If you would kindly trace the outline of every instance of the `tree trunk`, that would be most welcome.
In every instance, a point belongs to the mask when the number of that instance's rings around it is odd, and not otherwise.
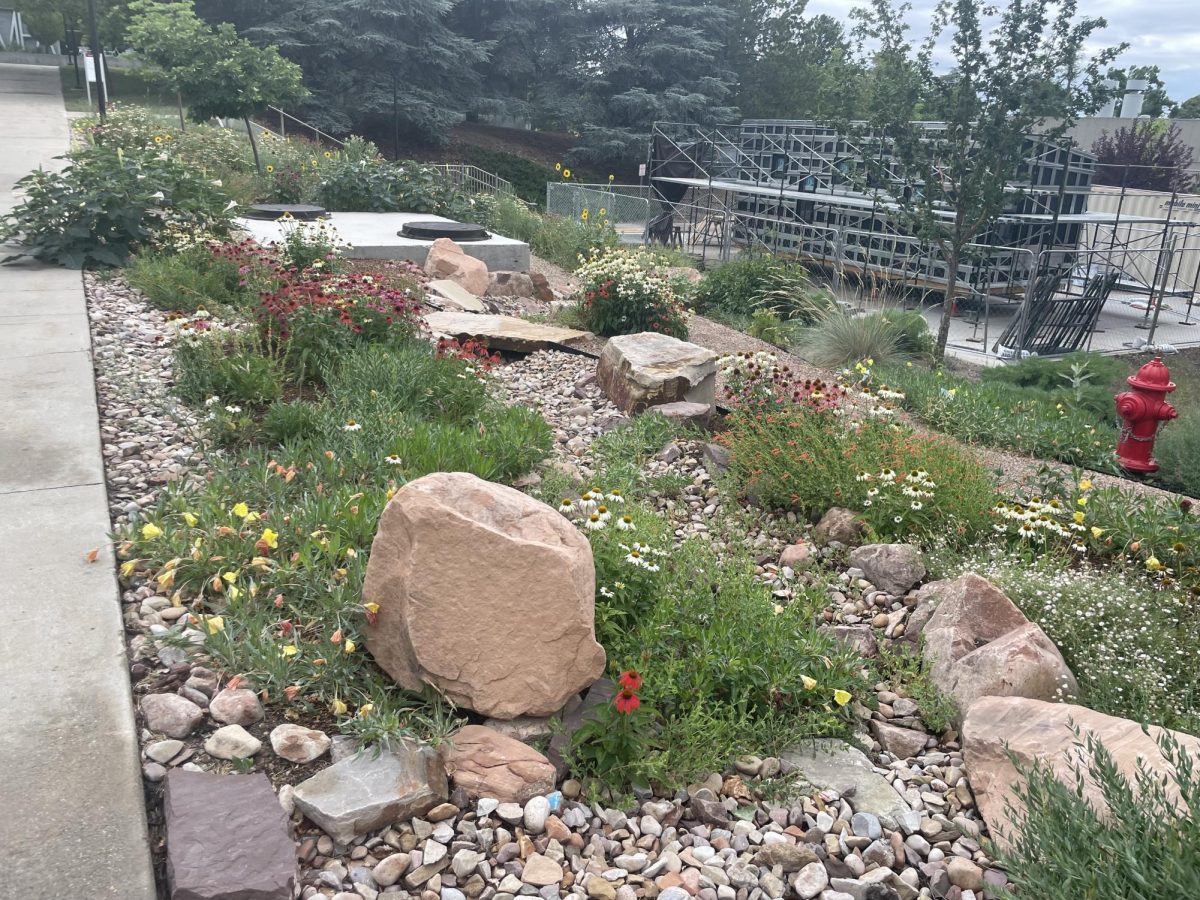
[[[393,160],[399,160],[400,156],[399,148],[400,134],[400,130],[398,112],[398,84],[397,80],[393,75],[393,91],[392,102],[393,124]]]
[[[186,129],[184,110],[181,93],[178,89],[176,93],[177,97],[177,105],[181,131],[185,131]]]
[[[263,172],[256,140],[255,139],[250,121],[247,115],[243,117],[247,132],[249,141],[252,149],[256,170],[260,176]]]
[[[949,328],[957,294],[958,279],[957,273],[960,248],[953,244],[949,249],[947,257],[947,275],[948,283],[944,299],[942,311],[935,343],[934,358],[936,362],[940,363],[944,360]]]

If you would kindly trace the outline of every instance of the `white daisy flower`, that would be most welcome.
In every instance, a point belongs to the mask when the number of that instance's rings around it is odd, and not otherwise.
[[[402,464],[402,459],[397,455],[393,454],[385,457],[385,462],[392,465],[398,465]]]
[[[354,420],[348,420],[343,427],[343,430],[349,432],[355,432],[361,430],[362,425]]]

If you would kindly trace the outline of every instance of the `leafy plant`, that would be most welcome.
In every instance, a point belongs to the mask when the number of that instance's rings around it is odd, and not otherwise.
[[[842,368],[864,359],[871,359],[881,367],[909,356],[902,346],[900,324],[882,314],[851,315],[836,308],[823,316],[818,323],[806,331],[800,340],[800,350],[806,359],[826,368]]]
[[[791,342],[793,331],[787,324],[782,321],[776,313],[768,309],[759,309],[754,312],[746,332],[751,336],[780,347],[785,347]]]
[[[136,249],[149,245],[170,223],[185,224],[216,235],[227,234],[230,225],[229,204],[217,188],[186,165],[166,155],[147,150],[128,152],[95,144],[68,154],[68,163],[61,172],[36,171],[17,182],[23,198],[13,211],[0,219],[0,241],[13,240],[22,247],[21,254],[73,268],[94,264],[105,266],[121,266]]]
[[[184,250],[158,251],[150,250],[134,254],[125,270],[125,277],[131,285],[140,290],[155,307],[168,311],[195,312],[198,308],[214,309],[220,306],[233,308],[245,306],[248,299],[238,265],[231,259],[214,255],[207,246],[199,245]]]
[[[1085,897],[1101,900],[1185,900],[1200,893],[1200,824],[1192,813],[1200,802],[1200,757],[1167,731],[1156,736],[1166,774],[1154,773],[1139,759],[1134,774],[1128,774],[1118,766],[1113,755],[1092,733],[1077,742],[1079,753],[1073,766],[1071,785],[1065,783],[1043,762],[1017,766],[1022,778],[1013,806],[1011,842],[999,854],[1016,896],[1033,900],[1074,900]],[[1098,809],[1083,793],[1085,783],[1095,786],[1102,806]]]
[[[575,272],[581,283],[582,302],[590,329],[601,335],[627,334],[650,331],[681,338],[687,335],[685,312],[671,285],[670,279],[656,270],[654,256],[650,254],[617,249],[595,254]]]
[[[612,700],[599,707],[572,736],[569,757],[572,771],[581,776],[595,778],[608,785],[623,786],[643,779],[650,769],[650,746],[654,717],[636,692],[642,688],[642,679],[637,671],[628,670],[620,673],[616,693]]]

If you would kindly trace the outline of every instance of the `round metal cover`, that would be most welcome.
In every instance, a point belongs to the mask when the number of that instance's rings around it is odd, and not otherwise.
[[[280,218],[286,213],[296,220],[310,221],[325,217],[329,215],[323,207],[309,204],[287,204],[262,203],[250,205],[242,214],[246,218],[269,220],[276,220]]]
[[[481,225],[444,221],[417,221],[405,224],[398,234],[403,237],[418,240],[432,241],[441,238],[448,238],[457,242],[487,240],[491,236]]]

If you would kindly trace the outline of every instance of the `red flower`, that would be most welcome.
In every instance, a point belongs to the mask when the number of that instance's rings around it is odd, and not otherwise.
[[[639,690],[642,683],[642,679],[639,673],[634,670],[627,670],[620,673],[618,681],[622,687],[631,692]]]
[[[617,694],[615,704],[618,711],[623,714],[629,714],[637,710],[640,705],[640,698],[630,690],[626,689]]]

